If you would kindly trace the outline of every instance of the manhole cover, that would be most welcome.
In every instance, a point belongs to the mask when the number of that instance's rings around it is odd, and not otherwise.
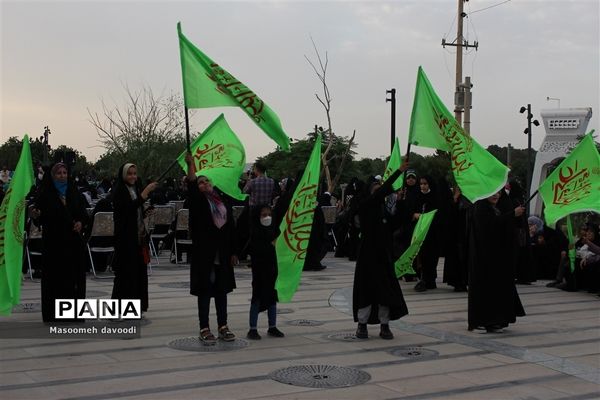
[[[319,388],[334,388],[356,386],[368,382],[371,378],[370,374],[360,370],[352,368],[327,365],[303,365],[299,366],[294,366],[276,370],[269,375],[271,379],[286,384],[297,386]]]
[[[363,341],[365,339],[361,339],[357,338],[354,332],[341,332],[343,333],[338,333],[326,335],[325,338],[331,340],[349,342]]]
[[[277,308],[277,314],[289,314],[294,312],[294,310],[290,308]]]
[[[420,347],[400,347],[392,350],[389,352],[393,355],[408,358],[429,358],[438,356],[440,354],[436,351]]]
[[[109,295],[108,294],[107,292],[95,290],[87,290],[86,293],[86,298],[95,298],[105,296]]]
[[[309,277],[310,280],[319,281],[334,281],[335,279],[336,278],[325,276],[312,276],[314,277]]]
[[[27,313],[40,312],[41,310],[41,304],[38,302],[24,302],[18,305],[17,305],[13,308],[12,312],[17,313]]]
[[[193,336],[174,340],[168,343],[168,347],[178,350],[188,351],[205,352],[228,351],[244,348],[248,346],[248,341],[237,338],[233,341],[229,342],[225,342],[221,340],[217,340],[215,344],[205,344],[204,342],[200,341],[198,337]]]
[[[163,283],[158,285],[159,287],[170,288],[190,288],[190,283],[188,282],[166,282],[168,283]]]
[[[317,326],[322,325],[325,323],[324,322],[312,320],[302,319],[298,319],[296,320],[287,321],[288,326],[289,325],[298,326]]]

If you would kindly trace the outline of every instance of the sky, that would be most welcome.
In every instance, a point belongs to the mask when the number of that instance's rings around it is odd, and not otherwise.
[[[456,37],[457,0],[357,1],[205,1],[9,1],[1,0],[0,143],[25,133],[39,137],[47,125],[51,130],[50,142],[53,147],[63,144],[76,148],[94,162],[105,150],[99,144],[97,133],[89,121],[88,110],[100,113],[102,100],[108,104],[122,104],[125,97],[124,84],[134,90],[148,85],[156,94],[182,93],[181,73],[176,25],[181,20],[184,34],[206,54],[251,88],[278,114],[289,137],[301,139],[317,124],[326,126],[325,112],[315,97],[323,88],[304,56],[316,60],[310,37],[329,60],[327,83],[332,97],[331,112],[333,130],[340,136],[350,136],[355,129],[358,157],[386,157],[390,151],[390,104],[385,102],[387,89],[397,88],[396,130],[402,147],[406,146],[417,69],[420,64],[449,110],[453,109],[455,79],[455,48],[442,48],[442,38],[451,43]],[[598,0],[536,0],[488,1],[472,0],[465,3],[464,37],[471,43],[479,41],[479,48],[464,55],[463,71],[473,82],[472,136],[483,145],[511,143],[514,148],[527,148],[527,137],[523,132],[527,122],[519,108],[530,103],[535,117],[539,119],[539,110],[558,107],[558,98],[562,107],[592,107],[594,113],[588,128],[598,128],[600,55],[599,8]],[[275,144],[238,108],[196,109],[191,120],[191,131],[202,132],[222,111],[245,146],[248,162],[275,149]],[[538,148],[544,135],[542,126],[533,130],[533,148]]]

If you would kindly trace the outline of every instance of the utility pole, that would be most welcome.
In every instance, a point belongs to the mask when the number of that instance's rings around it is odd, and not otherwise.
[[[512,144],[508,143],[507,150],[507,163],[506,163],[509,168],[510,168],[511,164],[511,145]]]
[[[463,38],[463,19],[468,16],[464,11],[463,4],[466,0],[458,0],[457,31],[457,38],[451,43],[447,43],[445,39],[442,39],[442,47],[451,46],[457,48],[456,59],[455,108],[455,118],[462,127],[462,112],[465,107],[465,101],[464,97],[465,95],[464,86],[462,78],[463,48],[475,48],[477,51],[478,43],[476,40],[473,45],[470,45],[468,41]]]
[[[526,198],[529,199],[531,193],[532,167],[531,163],[532,131],[532,124],[536,126],[540,125],[538,119],[533,119],[533,115],[531,112],[531,104],[527,104],[527,107],[522,106],[519,111],[521,113],[527,112],[527,127],[523,132],[528,136],[527,157],[526,186]],[[526,213],[529,215],[529,212]]]
[[[43,161],[44,165],[48,165],[48,157],[49,149],[50,147],[48,142],[49,138],[49,136],[51,133],[49,126],[45,126],[43,135],[40,139],[42,140],[43,148]]]
[[[464,120],[463,125],[465,133],[470,137],[470,125],[471,123],[470,112],[472,104],[472,95],[471,90],[472,84],[469,76],[467,76],[464,83],[459,86],[463,90],[464,98]]]
[[[396,128],[396,89],[392,88],[391,90],[387,90],[386,93],[391,95],[390,98],[386,98],[386,102],[391,102],[391,151],[393,151],[394,146],[395,142],[396,132],[395,126]]]

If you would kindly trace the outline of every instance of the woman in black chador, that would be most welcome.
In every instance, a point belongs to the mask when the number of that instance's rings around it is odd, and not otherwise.
[[[235,336],[229,329],[227,325],[227,296],[236,286],[233,267],[238,261],[234,254],[235,244],[235,238],[234,225],[231,208],[225,201],[224,196],[219,195],[208,178],[201,175],[197,177],[192,155],[189,153],[185,156],[188,168],[189,226],[192,240],[190,270],[190,294],[197,296],[200,332],[199,337],[201,341],[208,343],[214,343],[216,338],[209,328],[209,316],[210,300],[214,297],[218,326],[218,335],[221,340],[228,341],[235,341]]]
[[[393,192],[392,184],[408,166],[404,163],[400,169],[396,171],[380,186],[378,182],[372,183],[360,204],[358,211],[360,223],[361,236],[354,278],[353,295],[353,311],[354,321],[359,323],[356,334],[357,338],[368,338],[367,324],[381,324],[380,336],[384,339],[392,339],[393,335],[389,327],[389,321],[398,319],[409,313],[407,307],[397,278],[396,278],[392,256],[392,237],[393,229],[391,221],[386,220],[384,198]]]
[[[87,220],[87,215],[80,195],[68,177],[67,165],[58,162],[44,176],[41,190],[35,201],[35,207],[32,211],[32,216],[39,217],[39,221],[42,227],[43,263],[41,289],[43,322],[50,322],[55,320],[55,299],[62,299],[85,298],[86,288],[86,275],[84,242],[81,236]]]
[[[500,196],[498,192],[489,198],[477,201],[474,205],[472,224],[469,243],[468,326],[469,330],[484,328],[489,332],[499,332],[510,323],[514,323],[517,316],[524,316],[525,313],[516,289],[514,281],[515,274],[511,248],[513,244],[513,237],[509,233],[512,227],[514,217],[518,217],[524,213],[524,207],[518,206],[508,213],[501,214],[496,205]]]
[[[118,171],[117,182],[113,190],[115,253],[112,268],[115,274],[112,296],[113,299],[140,299],[143,313],[148,310],[148,286],[147,265],[149,261],[148,243],[148,237],[144,223],[144,211],[143,204],[158,184],[154,182],[149,184],[142,190],[137,175],[137,168],[134,164],[126,163],[121,166]]]

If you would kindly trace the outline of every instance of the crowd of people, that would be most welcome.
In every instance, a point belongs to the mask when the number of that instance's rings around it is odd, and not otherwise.
[[[600,237],[597,224],[587,221],[578,232],[576,244],[569,245],[562,224],[552,230],[537,216],[526,217],[523,192],[513,179],[501,191],[473,204],[445,180],[418,173],[405,163],[383,183],[379,175],[364,182],[354,177],[336,197],[321,187],[303,269],[318,271],[327,268],[321,262],[328,251],[356,262],[353,293],[353,310],[357,338],[368,338],[368,324],[379,324],[382,339],[393,339],[388,323],[409,313],[393,264],[410,245],[414,228],[422,214],[438,209],[413,265],[414,273],[400,278],[415,284],[414,291],[421,292],[436,290],[438,283],[438,262],[443,258],[443,282],[460,292],[468,291],[468,328],[499,332],[525,314],[515,284],[528,284],[541,279],[550,280],[547,286],[569,291],[586,290],[596,293],[600,290]],[[227,295],[236,288],[234,266],[247,258],[252,272],[252,296],[249,307],[248,339],[259,340],[258,315],[267,310],[269,337],[285,336],[277,327],[277,292],[275,288],[278,268],[275,246],[280,224],[292,199],[298,177],[287,177],[277,181],[267,176],[265,166],[258,163],[240,179],[240,187],[248,196],[245,202],[235,200],[218,190],[217,184],[201,174],[197,176],[192,157],[187,155],[188,174],[180,180],[142,185],[135,164],[123,163],[114,178],[105,178],[92,186],[83,175],[70,176],[68,166],[60,162],[45,170],[39,170],[38,181],[30,196],[30,222],[42,228],[42,260],[36,268],[42,272],[42,320],[54,322],[54,300],[61,298],[85,298],[89,262],[85,247],[95,213],[102,211],[113,211],[115,256],[105,260],[114,273],[113,299],[140,299],[143,313],[149,309],[147,265],[150,261],[150,236],[145,222],[154,206],[182,199],[189,212],[190,245],[185,249],[190,267],[190,293],[197,297],[200,340],[209,343],[234,340],[236,336],[227,325]],[[216,336],[209,326],[210,300],[214,298],[217,320]],[[324,218],[323,207],[337,208],[336,222]],[[244,211],[235,220],[232,206],[244,206]],[[403,186],[394,192],[392,182],[402,180]],[[10,174],[2,170],[0,180],[8,182]],[[162,244],[169,249],[167,235]],[[570,256],[575,253],[573,270]]]

